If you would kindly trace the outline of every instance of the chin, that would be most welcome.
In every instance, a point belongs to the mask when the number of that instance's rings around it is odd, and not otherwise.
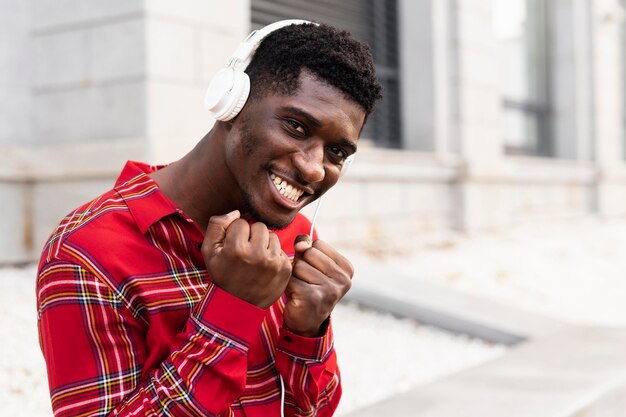
[[[264,224],[270,229],[276,230],[280,230],[286,228],[292,222],[295,215],[287,219],[278,219],[275,217],[264,216],[262,215],[251,214],[252,219],[256,221]]]
[[[269,228],[275,230],[285,229],[294,219],[297,213],[293,213],[292,215],[288,215],[278,216],[265,213],[250,202],[248,196],[244,194],[243,203],[243,213],[247,214],[250,218],[256,222],[260,222],[264,224]]]
[[[271,215],[272,214],[266,215],[261,214],[259,217],[259,220],[272,229],[276,229],[278,230],[283,229],[288,226],[292,223],[297,213],[286,215],[275,215],[277,214]]]

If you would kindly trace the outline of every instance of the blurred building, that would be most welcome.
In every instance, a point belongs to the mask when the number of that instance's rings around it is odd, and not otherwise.
[[[165,164],[182,156],[208,131],[212,122],[202,108],[203,92],[215,71],[226,65],[237,44],[253,29],[282,18],[302,18],[327,22],[347,29],[371,45],[386,95],[363,134],[356,162],[337,188],[327,194],[320,214],[320,228],[327,239],[338,242],[364,244],[398,241],[448,229],[473,230],[498,227],[539,218],[585,215],[618,215],[626,213],[626,113],[625,0],[234,0],[230,1],[184,0],[174,2],[163,0],[0,0],[0,263],[34,260],[51,230],[68,211],[110,187],[127,158]]]

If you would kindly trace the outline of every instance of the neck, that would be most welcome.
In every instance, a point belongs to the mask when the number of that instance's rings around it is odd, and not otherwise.
[[[237,186],[224,163],[223,147],[226,131],[224,124],[217,123],[215,127],[186,155],[180,160],[150,175],[158,184],[161,192],[179,206],[185,214],[195,221],[202,231],[206,230],[209,218],[215,215],[221,215],[238,208],[238,197],[235,190],[239,190]]]

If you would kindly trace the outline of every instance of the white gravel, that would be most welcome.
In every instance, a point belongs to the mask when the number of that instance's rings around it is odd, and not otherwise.
[[[53,416],[49,402],[48,387],[44,361],[39,347],[36,324],[35,283],[36,268],[32,266],[25,268],[15,269],[4,268],[0,270],[0,334],[4,335],[0,344],[0,402],[0,415],[15,417],[42,417]]]

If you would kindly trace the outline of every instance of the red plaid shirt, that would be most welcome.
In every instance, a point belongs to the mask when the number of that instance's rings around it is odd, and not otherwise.
[[[161,193],[157,185],[147,174],[157,169],[144,164],[129,162],[118,179],[115,188],[68,215],[53,233],[45,247],[40,261],[37,292],[40,343],[47,365],[52,404],[55,416],[144,416],[280,416],[280,375],[285,382],[285,414],[292,416],[330,416],[337,406],[341,393],[330,325],[322,338],[307,338],[296,335],[283,328],[284,296],[266,311],[225,292],[210,282],[199,248],[204,234],[194,222]],[[308,232],[311,223],[299,214],[292,224],[278,233],[284,252],[293,257],[293,242],[296,235]]]

